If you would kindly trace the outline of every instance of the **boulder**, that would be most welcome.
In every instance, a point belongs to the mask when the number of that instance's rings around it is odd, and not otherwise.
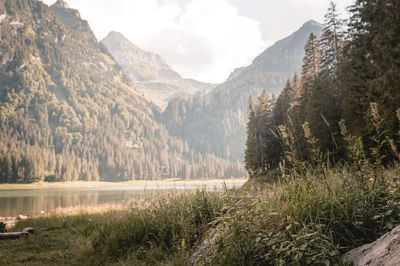
[[[374,242],[365,245],[350,251],[344,255],[343,259],[345,262],[355,266],[362,266],[366,265],[371,266],[400,266],[400,225],[390,232],[384,235],[380,238]]]

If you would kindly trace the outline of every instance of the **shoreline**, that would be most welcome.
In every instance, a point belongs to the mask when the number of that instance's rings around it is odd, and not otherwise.
[[[238,179],[215,179],[199,180],[201,179],[193,180],[170,179],[160,180],[153,180],[149,181],[145,180],[139,180],[120,182],[87,182],[83,181],[71,182],[39,182],[28,184],[0,184],[0,191],[5,190],[28,190],[49,189],[64,188],[62,189],[77,188],[92,188],[115,187],[127,186],[142,185],[159,185],[163,186],[174,185],[207,185],[219,185],[224,183],[229,184],[238,185],[242,185],[247,182],[248,178],[242,178]]]

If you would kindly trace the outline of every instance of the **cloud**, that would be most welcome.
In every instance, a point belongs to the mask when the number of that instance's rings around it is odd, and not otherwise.
[[[161,54],[173,68],[185,77],[210,82],[222,82],[236,68],[250,63],[252,59],[266,48],[268,44],[263,41],[258,21],[238,14],[238,9],[225,0],[189,0],[184,3],[172,0],[112,0],[67,0],[70,6],[79,10],[83,18],[88,20],[97,37],[101,39],[111,30],[118,31],[143,49]],[[55,0],[44,0],[50,5]]]
[[[170,63],[185,77],[192,77],[201,80],[215,82],[221,82],[236,68],[250,63],[253,58],[260,53],[267,45],[262,39],[258,21],[242,16],[238,15],[237,9],[231,5],[227,1],[219,0],[194,0],[188,4],[182,10],[175,24],[164,28],[152,38],[144,42],[144,46],[163,54]]]

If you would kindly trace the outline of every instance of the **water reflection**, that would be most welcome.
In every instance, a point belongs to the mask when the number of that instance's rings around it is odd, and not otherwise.
[[[144,185],[126,186],[91,188],[59,189],[16,190],[4,190],[0,191],[0,217],[24,215],[35,216],[40,215],[43,210],[46,214],[59,208],[66,208],[79,206],[98,205],[109,203],[116,203],[129,200],[145,200],[154,195],[155,191],[159,190],[172,189],[179,191],[206,187],[208,189],[221,188],[223,184],[217,185],[183,185],[176,186]],[[234,184],[227,184],[228,187],[232,187]]]

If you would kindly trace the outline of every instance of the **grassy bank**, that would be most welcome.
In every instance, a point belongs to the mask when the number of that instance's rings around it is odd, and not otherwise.
[[[252,180],[240,190],[235,189],[218,192],[197,191],[176,195],[165,193],[156,198],[152,202],[93,210],[82,210],[18,222],[16,230],[28,226],[34,227],[38,232],[26,239],[7,241],[0,241],[0,265],[15,264],[49,265],[60,264],[92,265],[96,264],[119,265],[187,265],[191,256],[206,238],[210,240],[205,253],[196,261],[208,265],[252,265],[323,264],[330,265],[341,264],[341,256],[350,249],[375,240],[380,236],[400,224],[400,189],[399,185],[400,171],[398,167],[388,170],[369,169],[362,172],[362,179],[359,172],[349,171],[344,167],[323,171],[312,170],[299,174],[290,173],[279,178],[277,182],[265,182],[265,177],[260,176]]]
[[[223,206],[223,192],[214,192],[198,191],[184,193],[177,195],[166,193],[162,194],[150,202],[133,203],[110,208],[87,210],[77,210],[67,213],[20,221],[12,231],[17,231],[28,226],[36,228],[36,234],[20,240],[0,241],[0,265],[53,265],[57,264],[66,265],[74,264],[79,265],[117,264],[139,265],[144,264],[170,263],[174,265],[184,264],[190,255],[191,250],[202,240],[209,229],[212,221],[221,215]]]

